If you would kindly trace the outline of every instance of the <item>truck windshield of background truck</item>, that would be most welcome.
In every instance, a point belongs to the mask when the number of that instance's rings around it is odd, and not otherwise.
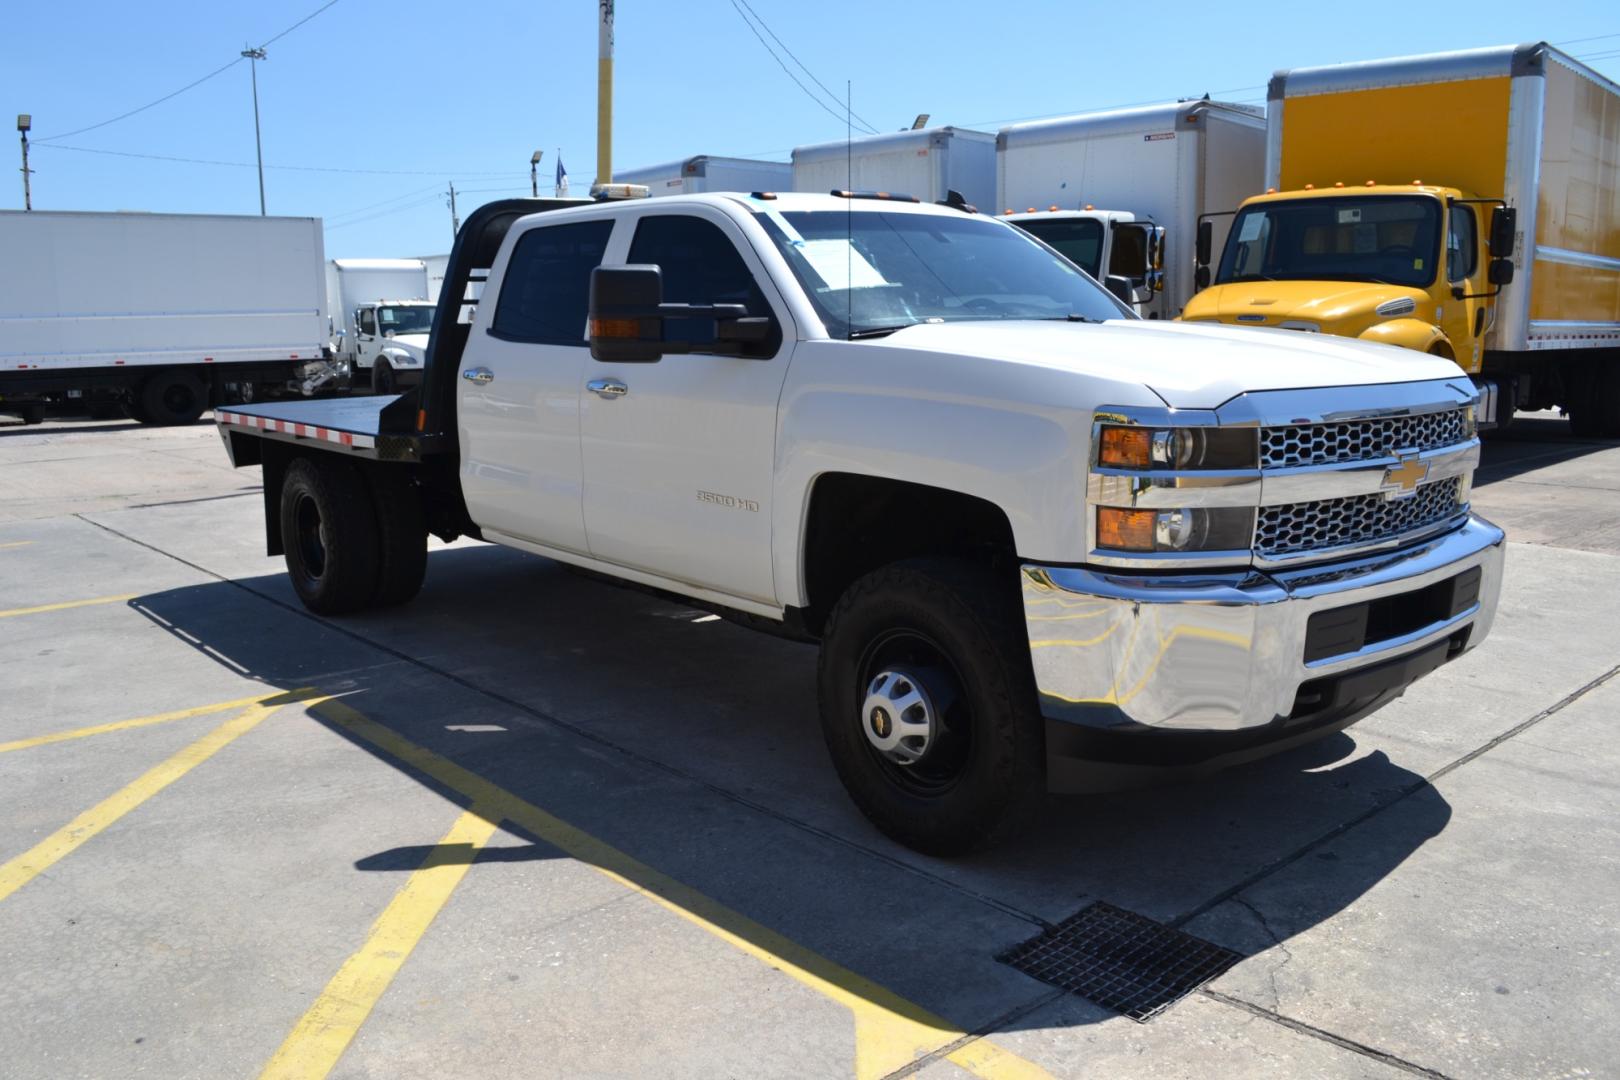
[[[1437,199],[1426,196],[1345,196],[1262,203],[1240,211],[1232,227],[1214,284],[1261,280],[1347,280],[1424,287],[1433,282],[1438,264],[1441,208]]]
[[[983,218],[949,215],[830,210],[760,214],[761,220],[815,306],[831,336],[875,335],[923,322],[946,321],[1080,318],[1088,322],[1135,317],[1065,259],[1057,257],[1016,228]]]
[[[1100,262],[1104,234],[1102,222],[1095,219],[1055,219],[1018,221],[1018,225],[1059,252],[1094,278],[1099,278]]]
[[[391,331],[396,334],[411,334],[426,333],[430,331],[434,308],[430,306],[415,306],[405,307],[383,306],[378,309],[378,318],[381,331],[386,332]]]

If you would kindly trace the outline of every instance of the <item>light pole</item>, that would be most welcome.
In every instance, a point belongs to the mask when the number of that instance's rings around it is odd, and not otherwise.
[[[537,169],[543,155],[543,151],[537,150],[533,152],[531,159],[531,181],[532,195],[537,198],[538,194]]]
[[[25,196],[25,211],[31,211],[31,185],[30,180],[31,170],[29,166],[29,147],[27,134],[31,127],[31,114],[19,114],[17,118],[17,128],[20,134],[22,157],[22,168]]]
[[[250,59],[250,67],[252,74],[252,81],[259,189],[262,216],[266,215],[265,193],[259,111],[256,84],[256,63],[267,58],[264,48],[250,48],[242,51],[240,56]]]

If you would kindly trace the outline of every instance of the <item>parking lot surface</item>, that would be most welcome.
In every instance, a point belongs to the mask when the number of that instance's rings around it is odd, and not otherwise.
[[[1511,536],[1503,604],[1488,641],[1340,736],[1193,784],[1054,802],[1037,828],[995,852],[943,862],[894,846],[865,824],[836,783],[815,720],[815,651],[741,629],[700,611],[586,579],[543,559],[476,543],[434,544],[423,594],[404,609],[327,621],[304,612],[264,545],[257,469],[231,471],[211,423],[176,430],[71,420],[0,431],[0,1075],[20,1077],[982,1076],[1572,1077],[1614,1075],[1620,1058],[1620,736],[1620,446],[1574,440],[1558,418],[1538,414],[1488,442],[1473,501]],[[1237,965],[1144,1024],[1025,976],[996,957],[1100,899],[1238,952]]]

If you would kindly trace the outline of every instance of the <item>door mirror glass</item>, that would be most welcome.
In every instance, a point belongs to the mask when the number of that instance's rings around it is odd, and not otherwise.
[[[1210,262],[1213,237],[1213,223],[1207,219],[1199,222],[1197,230],[1195,263],[1198,268],[1206,268]],[[1200,287],[1204,287],[1208,282],[1208,276],[1207,271],[1203,276],[1204,280]]]
[[[1488,268],[1488,278],[1491,285],[1498,286],[1503,286],[1513,281],[1515,267],[1510,258],[1493,258],[1490,262]]]
[[[1113,242],[1108,273],[1124,277],[1135,283],[1145,283],[1151,267],[1150,239],[1152,228],[1136,225],[1119,225],[1113,229]]]
[[[663,294],[661,270],[657,265],[628,265],[616,267],[597,267],[592,271],[589,298],[589,339],[592,358],[605,362],[649,363],[659,361],[663,354],[664,324],[659,309]]]
[[[1514,253],[1516,230],[1516,211],[1513,207],[1499,206],[1493,210],[1491,222],[1489,243],[1492,259],[1510,259]]]
[[[1209,268],[1207,264],[1200,264],[1195,269],[1195,288],[1199,290],[1205,289],[1209,286],[1211,277]]]

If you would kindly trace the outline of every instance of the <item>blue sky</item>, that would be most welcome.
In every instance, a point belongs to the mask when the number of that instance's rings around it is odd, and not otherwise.
[[[421,255],[448,250],[451,232],[443,185],[455,181],[463,214],[480,201],[528,192],[529,155],[541,148],[543,194],[560,148],[577,191],[590,183],[595,161],[596,0],[465,0],[460,5],[393,0],[341,0],[271,45],[259,73],[269,212],[324,217],[329,257]],[[1272,70],[1544,38],[1620,80],[1620,11],[1610,2],[1475,2],[1460,8],[1366,0],[1358,5],[1134,3],[879,3],[844,0],[748,0],[747,5],[820,81],[838,93],[851,80],[854,111],[880,130],[897,130],[925,111],[937,122],[988,129],[1019,119],[1203,94],[1259,103]],[[11,4],[0,39],[0,116],[32,113],[35,208],[253,213],[259,206],[247,61],[152,109],[53,143],[53,137],[94,125],[177,90],[294,25],[326,0],[261,0],[253,5],[206,0]],[[730,0],[619,0],[614,163],[628,168],[703,153],[785,159],[792,146],[842,137],[845,125],[790,81]],[[15,163],[0,186],[0,208],[21,208],[22,190]]]

